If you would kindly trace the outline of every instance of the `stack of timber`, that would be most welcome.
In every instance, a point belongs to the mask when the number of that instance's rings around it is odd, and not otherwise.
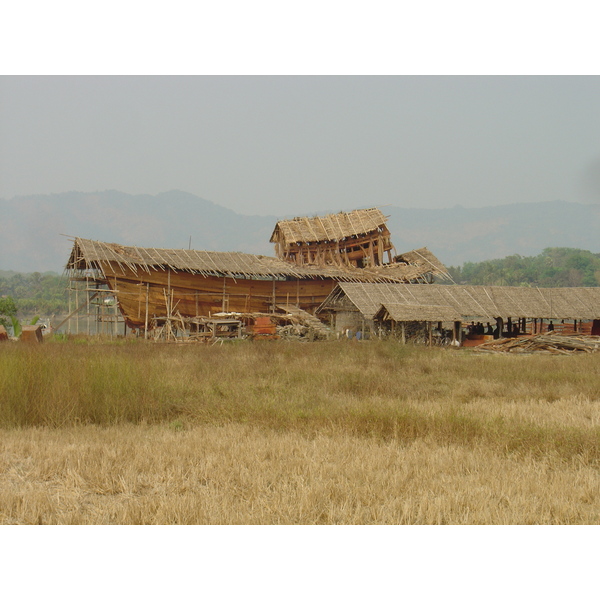
[[[572,354],[578,352],[595,352],[600,350],[600,336],[552,334],[542,334],[534,336],[524,336],[516,338],[503,338],[484,343],[472,349],[477,352],[514,353],[525,354],[537,353],[556,354]]]
[[[282,304],[276,307],[285,312],[296,329],[292,328],[287,330],[291,332],[298,332],[299,337],[303,337],[307,336],[313,339],[327,339],[331,334],[331,329],[316,317],[294,305]]]

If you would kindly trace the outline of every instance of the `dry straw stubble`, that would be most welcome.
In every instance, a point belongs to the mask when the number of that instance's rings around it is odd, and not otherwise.
[[[600,442],[597,378],[599,368],[595,357],[478,356],[465,352],[408,348],[389,343],[235,344],[219,348],[145,344],[55,344],[38,348],[2,347],[0,377],[3,476],[0,506],[2,522],[153,523],[591,523],[599,521],[597,489]]]

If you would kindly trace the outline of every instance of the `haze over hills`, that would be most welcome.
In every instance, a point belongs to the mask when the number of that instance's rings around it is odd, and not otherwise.
[[[0,269],[24,272],[62,271],[73,243],[61,234],[137,246],[161,248],[188,248],[191,239],[191,248],[206,250],[246,252],[273,256],[275,251],[269,239],[277,220],[297,215],[257,216],[242,215],[186,192],[172,191],[155,195],[129,195],[115,190],[95,193],[74,192],[23,197],[0,201]],[[426,245],[446,265],[453,266],[516,254],[527,256],[536,255],[547,247],[571,247],[600,252],[600,206],[554,201],[477,208],[421,209],[384,206],[383,213],[390,216],[388,225],[398,253]],[[377,206],[375,201],[365,203],[362,207]]]

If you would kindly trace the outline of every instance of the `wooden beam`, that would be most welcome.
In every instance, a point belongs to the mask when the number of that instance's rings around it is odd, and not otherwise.
[[[73,316],[77,313],[84,307],[88,304],[88,301],[90,301],[94,299],[98,294],[98,291],[91,296],[85,300],[82,304],[68,315],[58,326],[53,329],[57,330],[63,325]]]

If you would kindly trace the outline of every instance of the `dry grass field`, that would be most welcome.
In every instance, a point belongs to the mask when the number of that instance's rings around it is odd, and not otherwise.
[[[80,340],[31,346],[4,343],[0,347],[0,524],[600,524],[600,358],[596,355],[550,356],[481,355],[465,350],[416,348],[391,342],[239,343],[213,347],[132,342],[111,343]]]

